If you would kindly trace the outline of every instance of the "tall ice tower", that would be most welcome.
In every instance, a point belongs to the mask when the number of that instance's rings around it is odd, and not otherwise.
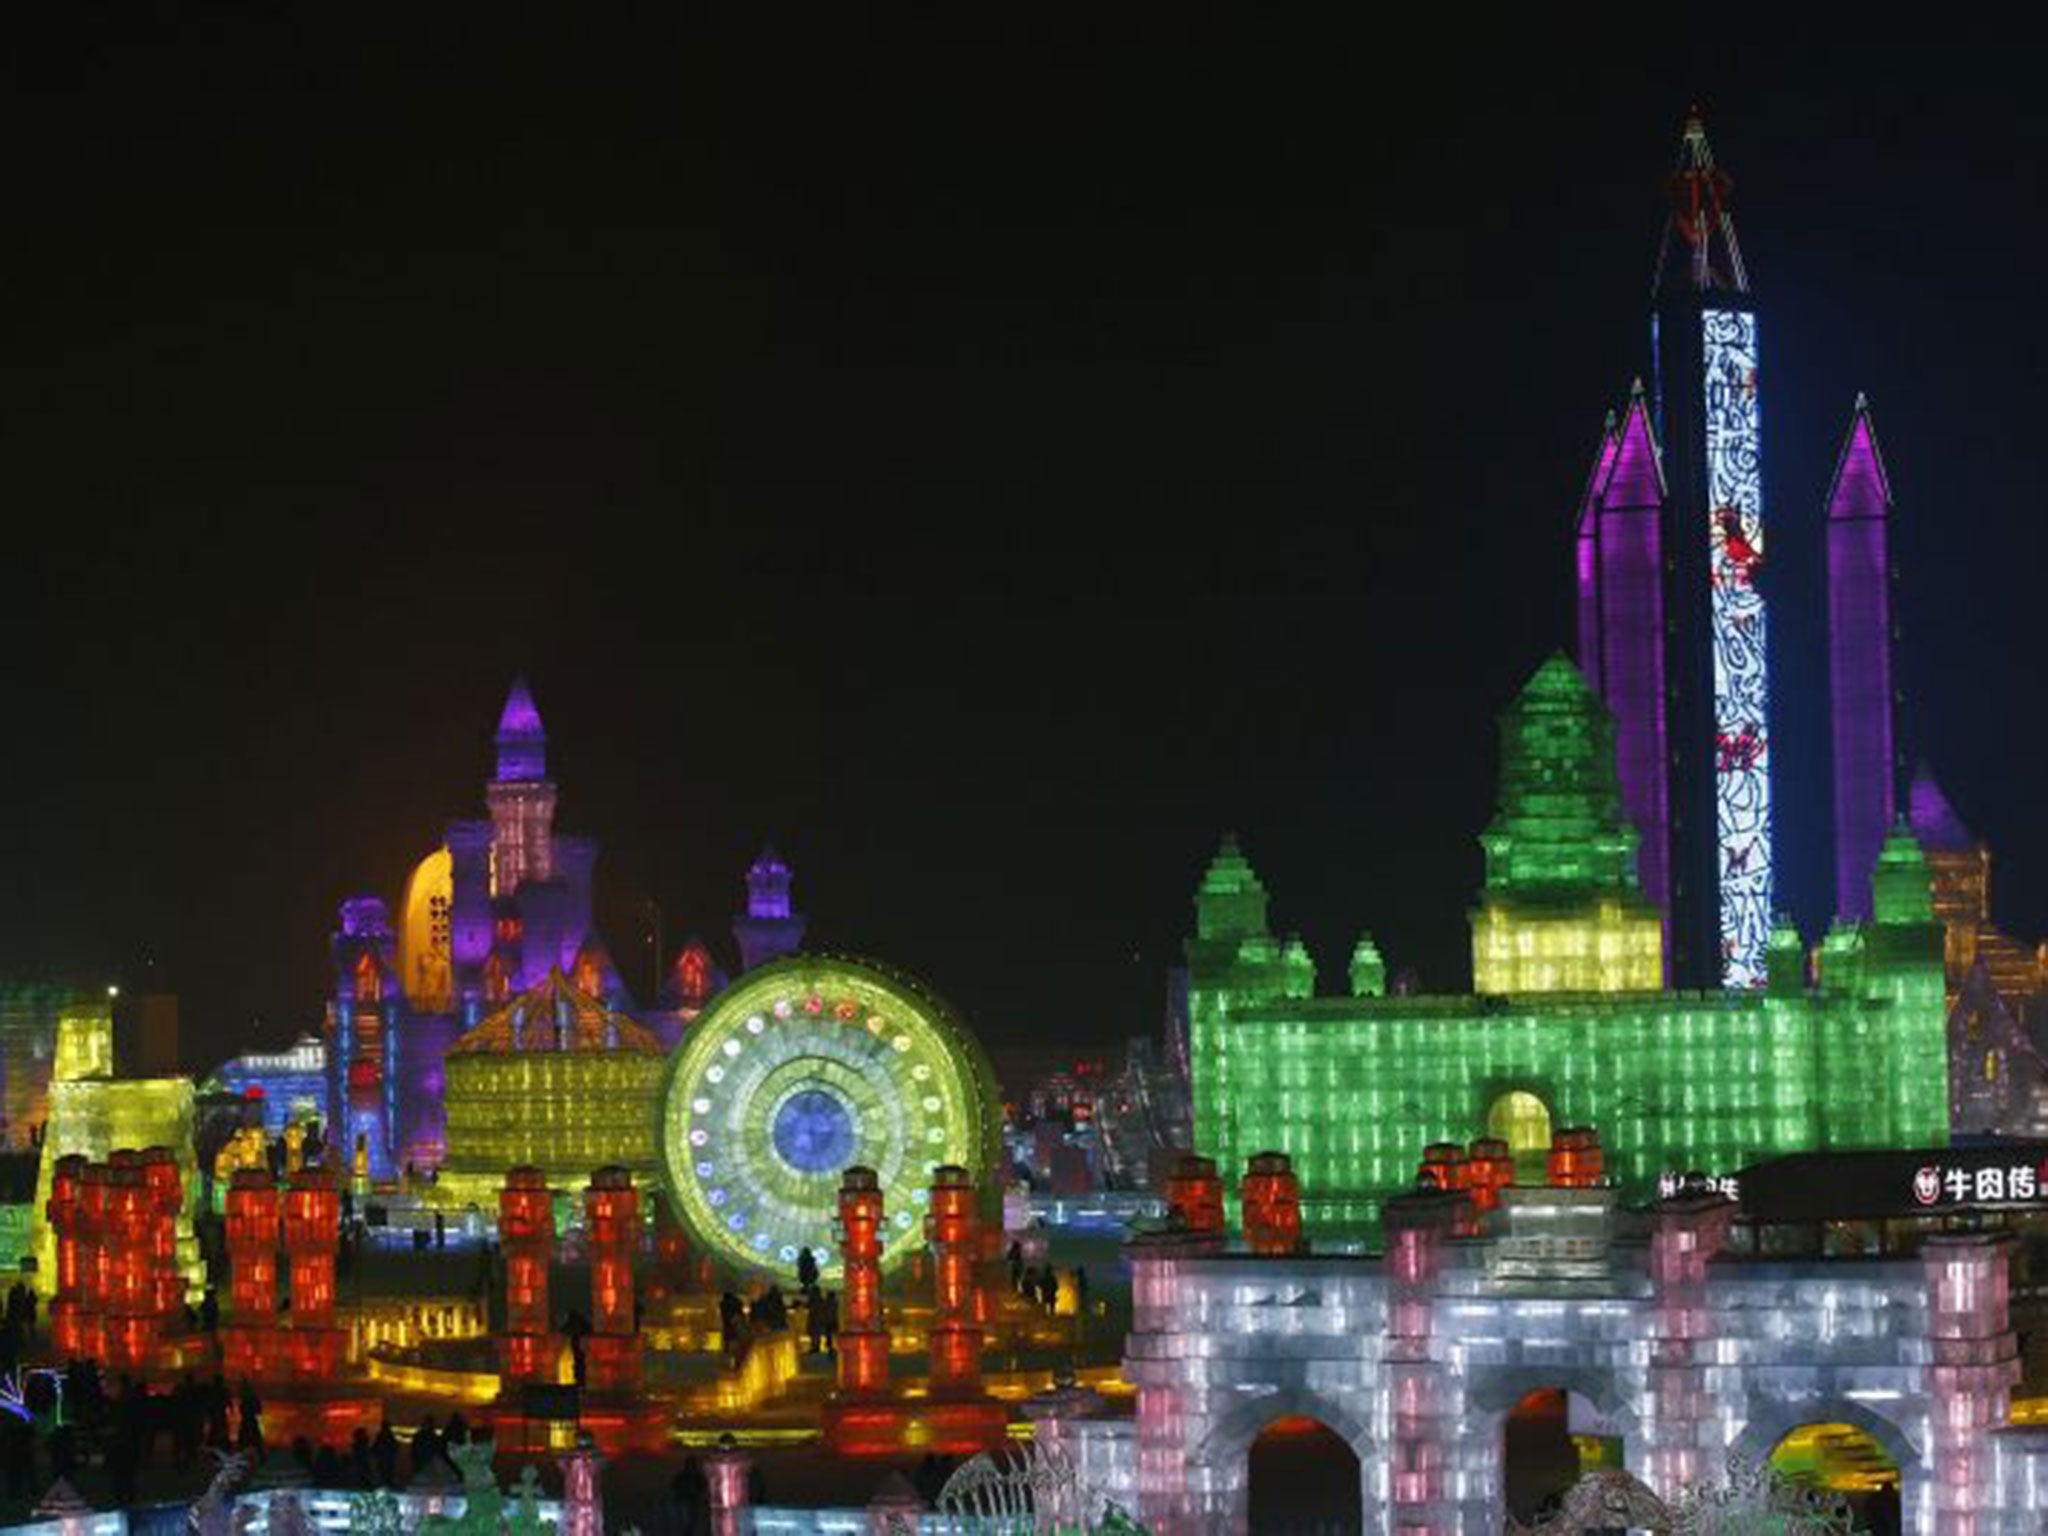
[[[556,786],[546,778],[546,738],[542,721],[523,676],[514,680],[501,715],[495,739],[497,772],[485,791],[493,827],[491,850],[491,889],[494,897],[514,896],[527,881],[544,881],[553,877],[553,821],[556,803]]]
[[[1669,953],[1671,896],[1670,752],[1667,725],[1664,521],[1666,496],[1660,461],[1640,383],[1619,423],[1610,419],[1580,511],[1577,539],[1577,581],[1580,671],[1612,715],[1616,737],[1621,808],[1640,838],[1635,861],[1642,893],[1663,916],[1664,952]]]
[[[1652,332],[1656,424],[1664,448],[1671,556],[1669,706],[1671,741],[1671,921],[1674,975],[1683,985],[1762,986],[1774,903],[1768,649],[1765,595],[1759,584],[1764,553],[1758,322],[1730,208],[1731,181],[1715,164],[1698,111],[1685,124],[1678,165],[1669,183],[1671,204],[1653,279]]]
[[[1892,571],[1888,537],[1892,495],[1865,399],[1859,396],[1831,487],[1826,510],[1837,915],[1867,922],[1872,917],[1871,874],[1896,815],[1899,777],[1894,721],[1891,596]]]
[[[801,949],[806,931],[805,919],[792,903],[792,872],[772,846],[766,846],[747,872],[747,908],[734,919],[733,933],[741,954],[742,970],[750,970]]]

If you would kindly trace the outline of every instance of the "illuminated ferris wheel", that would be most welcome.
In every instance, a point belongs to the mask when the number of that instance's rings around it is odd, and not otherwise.
[[[959,1164],[984,1185],[1000,1164],[1000,1130],[993,1076],[982,1050],[946,1007],[913,982],[864,961],[798,955],[743,975],[694,1020],[672,1060],[659,1125],[664,1172],[677,1210],[698,1246],[732,1267],[794,1276],[800,1249],[808,1247],[828,1275],[837,1268],[836,1196],[843,1169],[857,1164],[877,1171],[889,1224],[882,1264],[892,1267],[920,1246],[932,1168]]]

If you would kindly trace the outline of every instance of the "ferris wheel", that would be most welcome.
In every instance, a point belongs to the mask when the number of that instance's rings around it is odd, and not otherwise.
[[[898,1264],[923,1243],[923,1219],[933,1167],[954,1163],[984,1185],[999,1165],[1000,1130],[993,1074],[979,1046],[946,1007],[915,982],[868,962],[827,956],[795,956],[744,974],[695,1019],[673,1057],[661,1109],[660,1136],[664,1175],[680,1218],[699,1247],[730,1267],[791,1278],[806,1247],[826,1274],[837,1272],[836,1196],[844,1169],[859,1164],[877,1172],[888,1223],[882,1265]]]

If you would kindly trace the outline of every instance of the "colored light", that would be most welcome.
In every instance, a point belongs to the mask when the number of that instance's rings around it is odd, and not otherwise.
[[[993,1077],[978,1047],[948,1011],[904,980],[855,962],[797,957],[743,975],[694,1020],[675,1060],[661,1115],[664,1168],[682,1222],[699,1246],[739,1270],[794,1277],[796,1252],[807,1247],[823,1259],[834,1251],[832,1224],[840,1172],[854,1164],[885,1170],[884,1203],[903,1217],[885,1230],[878,1262],[891,1269],[917,1249],[920,1235],[911,1216],[932,1168],[946,1163],[967,1169],[978,1183],[999,1161]]]
[[[1941,929],[1931,921],[1930,872],[1909,835],[1895,832],[1874,874],[1876,923],[1831,933],[1812,989],[1792,964],[1769,989],[1700,994],[1657,989],[1659,922],[1628,882],[1629,833],[1620,823],[1613,774],[1586,759],[1612,750],[1601,712],[1563,661],[1548,663],[1505,727],[1501,808],[1486,836],[1488,885],[1475,918],[1475,967],[1495,964],[1523,985],[1502,995],[1314,997],[1306,962],[1265,930],[1266,893],[1235,844],[1227,841],[1197,895],[1196,937],[1188,943],[1192,1086],[1200,1149],[1227,1167],[1257,1151],[1285,1151],[1302,1188],[1304,1228],[1312,1236],[1370,1234],[1386,1196],[1411,1184],[1420,1147],[1462,1140],[1481,1126],[1522,1154],[1537,1179],[1553,1126],[1598,1125],[1604,1145],[1604,1173],[1629,1198],[1649,1198],[1665,1169],[1735,1169],[1773,1154],[1811,1148],[1940,1145],[1949,1129]],[[1597,934],[1640,939],[1641,949],[1603,958]],[[1491,937],[1508,945],[1490,960]]]
[[[1717,831],[1720,853],[1720,922],[1723,984],[1737,989],[1761,986],[1766,979],[1765,958],[1772,917],[1773,864],[1768,713],[1769,698],[1766,606],[1755,580],[1764,556],[1757,318],[1750,312],[1709,306],[1701,311],[1706,454]]]

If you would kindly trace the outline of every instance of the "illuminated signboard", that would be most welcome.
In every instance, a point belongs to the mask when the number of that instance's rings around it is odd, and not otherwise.
[[[1910,1192],[1912,1200],[1920,1207],[1930,1209],[1969,1205],[2038,1203],[2048,1198],[2048,1165],[2009,1161],[1968,1166],[1936,1162],[1923,1163],[1913,1174]]]
[[[1740,1200],[1740,1180],[1732,1176],[1719,1177],[1696,1174],[1682,1174],[1667,1170],[1658,1177],[1658,1194],[1660,1199],[1670,1199],[1685,1193],[1717,1193],[1733,1200]]]

